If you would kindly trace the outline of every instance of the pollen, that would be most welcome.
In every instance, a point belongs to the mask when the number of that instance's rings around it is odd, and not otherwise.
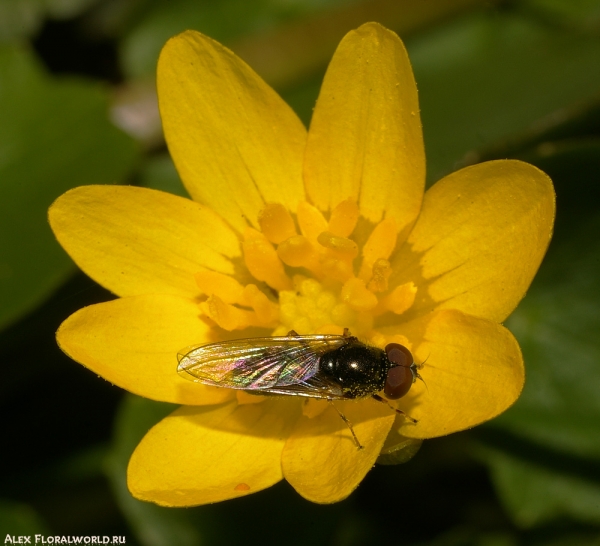
[[[258,218],[258,229],[248,227],[243,234],[243,264],[255,281],[244,285],[229,275],[213,271],[197,272],[196,281],[205,299],[200,302],[201,313],[220,327],[229,331],[255,327],[268,329],[265,335],[286,335],[292,330],[300,334],[341,334],[347,328],[355,335],[378,346],[384,344],[387,337],[378,331],[377,322],[382,315],[401,315],[414,304],[417,289],[412,281],[399,286],[388,286],[392,272],[391,258],[397,246],[397,224],[392,218],[386,218],[374,225],[360,218],[360,210],[355,200],[347,199],[339,202],[327,215],[308,202],[300,202],[294,214],[280,204],[270,203],[265,205]],[[354,235],[360,225],[360,237]]]

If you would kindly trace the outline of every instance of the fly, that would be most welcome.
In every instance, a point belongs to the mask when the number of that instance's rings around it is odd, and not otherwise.
[[[251,338],[219,342],[189,347],[178,355],[178,372],[185,378],[207,385],[243,390],[256,394],[270,394],[300,396],[334,401],[361,398],[370,396],[381,402],[388,402],[377,393],[383,391],[387,399],[397,399],[407,394],[416,379],[421,379],[410,351],[401,344],[389,343],[384,350],[362,343],[346,329],[343,335],[299,335],[292,330],[287,336]],[[359,449],[362,448],[348,419],[336,408],[341,417],[348,426]],[[403,412],[392,407],[397,412],[416,423]]]

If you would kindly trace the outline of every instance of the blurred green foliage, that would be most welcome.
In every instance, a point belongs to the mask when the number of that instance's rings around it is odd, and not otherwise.
[[[129,77],[154,77],[157,57],[162,47],[168,38],[187,29],[198,29],[220,42],[227,43],[245,34],[258,33],[270,30],[280,24],[292,21],[297,18],[308,17],[323,10],[346,4],[351,4],[353,0],[291,0],[287,1],[275,0],[223,0],[219,2],[192,2],[188,0],[162,1],[151,2],[139,18],[133,18],[131,27],[121,43],[120,53],[125,74]]]
[[[108,118],[108,89],[102,84],[70,78],[55,78],[48,76],[30,50],[17,46],[5,46],[0,49],[0,226],[0,327],[16,319],[39,304],[73,272],[72,262],[55,243],[46,219],[47,210],[54,199],[75,185],[121,182],[135,163],[137,147],[134,141],[111,124]]]
[[[401,0],[6,0],[0,4],[0,220],[0,324],[2,431],[4,442],[0,491],[0,534],[126,535],[128,545],[263,543],[356,545],[380,542],[421,545],[600,545],[600,242],[600,34],[600,3],[596,0],[532,0],[417,3]],[[302,500],[284,483],[256,495],[221,504],[185,510],[170,510],[134,500],[126,490],[125,471],[130,453],[146,431],[172,408],[122,393],[69,360],[56,348],[52,337],[61,320],[80,307],[112,297],[76,271],[47,228],[46,211],[52,200],[71,187],[93,183],[133,183],[186,195],[160,136],[152,82],[157,54],[167,37],[191,27],[222,41],[265,71],[265,75],[308,125],[328,57],[341,32],[374,18],[400,32],[408,47],[419,89],[428,161],[428,183],[467,163],[510,156],[536,164],[551,176],[557,189],[557,224],[549,252],[525,300],[506,323],[521,343],[527,367],[527,385],[517,404],[495,421],[471,431],[427,442],[408,465],[376,467],[350,499],[333,506],[314,506]],[[260,52],[286,50],[298,65],[270,69]]]

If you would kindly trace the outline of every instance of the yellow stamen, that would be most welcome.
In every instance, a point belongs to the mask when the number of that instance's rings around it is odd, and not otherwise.
[[[319,293],[316,299],[317,308],[323,311],[329,311],[333,308],[337,301],[336,296],[332,292],[328,291],[323,291]]]
[[[214,295],[208,298],[205,302],[200,303],[200,307],[201,311],[223,329],[230,331],[247,328],[255,323],[255,316],[253,312],[241,309],[229,304],[225,303],[222,299]]]
[[[291,288],[292,284],[285,272],[283,264],[279,258],[276,251],[263,234],[251,228],[247,228],[244,234],[245,241],[242,243],[244,254],[244,260],[247,267],[252,276],[258,280],[263,281],[276,290],[283,290]]]
[[[280,293],[281,320],[282,322],[298,332],[312,332],[321,325],[332,322],[328,308],[319,307],[319,297],[322,293],[322,287],[319,282],[314,279],[302,277],[298,275],[294,277],[294,285],[297,292],[284,292]]]
[[[292,324],[290,328],[299,334],[309,334],[313,333],[314,329],[314,325],[312,321],[307,317],[298,317]]]
[[[316,250],[309,240],[304,235],[295,235],[282,242],[277,249],[277,253],[280,259],[287,265],[293,267],[304,267],[312,271],[318,270],[319,266],[319,258]]]
[[[243,288],[238,281],[231,276],[214,271],[204,270],[195,274],[195,280],[202,294],[207,295],[216,295],[226,303],[239,303],[242,296]]]
[[[300,275],[294,277],[294,283],[296,288],[300,293],[301,295],[313,298],[317,296],[323,292],[323,287],[317,280],[300,276]]]
[[[293,291],[283,291],[279,293],[279,306],[280,320],[287,330],[289,331],[297,315],[296,296]]]
[[[318,236],[321,232],[326,231],[328,227],[327,223],[321,212],[315,207],[303,201],[298,204],[297,215],[298,223],[300,227],[301,233],[311,241],[316,241]]]
[[[345,259],[354,259],[358,254],[358,248],[356,243],[350,239],[337,236],[330,232],[324,231],[319,234],[317,238],[318,243],[327,249],[334,251],[335,255]]]
[[[341,303],[334,306],[331,312],[331,316],[333,321],[336,325],[344,327],[348,327],[354,324],[357,318],[357,314],[347,303]]]
[[[343,283],[353,276],[352,260],[343,260],[338,258],[330,257],[323,260],[321,265],[323,273],[327,278]]]
[[[342,300],[355,310],[362,311],[368,311],[375,308],[378,302],[377,297],[365,287],[365,283],[360,279],[354,278],[347,281],[344,285],[341,292]]]
[[[402,314],[412,306],[415,300],[417,288],[413,282],[408,282],[397,287],[380,301],[380,305],[377,311],[380,313],[387,310],[397,314]]]
[[[339,203],[332,211],[328,226],[328,230],[335,235],[341,237],[348,237],[353,231],[356,225],[359,215],[359,209],[355,201],[350,198]]]
[[[369,339],[369,343],[374,346],[383,349],[389,342],[386,337],[382,334],[378,332],[374,331]]]
[[[363,260],[359,276],[367,282],[372,276],[372,268],[375,262],[379,259],[388,259],[395,248],[397,237],[397,233],[396,222],[390,218],[386,218],[375,226],[363,248]]]
[[[314,333],[322,335],[343,335],[345,328],[338,326],[334,324],[324,324],[324,325],[316,328]]]
[[[413,346],[409,339],[405,336],[400,334],[394,334],[396,335],[388,336],[387,339],[387,343],[397,343],[402,345],[409,349],[409,351],[413,352],[413,357],[415,356],[413,350]]]
[[[227,275],[202,272],[197,276],[201,289],[211,297],[202,304],[206,314],[228,329],[250,326],[271,327],[273,335],[287,335],[291,329],[301,334],[324,333],[341,334],[345,327],[361,338],[385,347],[386,337],[374,329],[375,317],[390,311],[400,315],[414,303],[416,287],[410,282],[389,292],[389,280],[393,274],[389,259],[396,245],[397,229],[395,221],[390,218],[382,220],[373,229],[364,247],[360,250],[352,235],[358,222],[359,208],[354,200],[348,198],[334,206],[327,223],[322,212],[308,203],[300,202],[297,209],[298,235],[294,220],[286,208],[279,204],[267,204],[259,216],[260,231],[248,227],[244,233],[243,249],[245,263],[251,275],[278,291],[278,303],[274,302],[253,283],[244,287],[230,283]],[[360,274],[356,275],[354,259],[362,253]],[[304,273],[291,275],[303,267]],[[387,294],[380,299],[378,294]]]
[[[388,288],[388,280],[392,272],[391,264],[388,260],[381,258],[376,260],[372,268],[372,277],[366,287],[373,292],[377,293],[386,291]]]
[[[263,208],[258,219],[262,232],[269,241],[273,243],[278,244],[287,239],[296,235],[296,231],[293,219],[285,207],[278,203],[270,203]]]
[[[266,327],[276,325],[279,319],[279,306],[268,299],[268,297],[253,284],[248,284],[243,290],[243,301],[254,310],[259,325],[263,325]]]

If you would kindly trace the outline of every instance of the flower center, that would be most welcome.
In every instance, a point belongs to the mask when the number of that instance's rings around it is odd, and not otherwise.
[[[246,268],[258,283],[243,285],[231,276],[211,271],[201,271],[196,276],[197,284],[208,298],[200,304],[202,312],[227,331],[255,326],[271,329],[273,335],[286,335],[291,329],[301,334],[322,333],[342,333],[346,327],[356,336],[382,343],[374,327],[377,316],[387,313],[401,314],[412,306],[417,291],[413,282],[394,287],[387,286],[392,270],[389,259],[396,245],[397,231],[395,220],[385,218],[371,230],[361,248],[352,237],[359,219],[359,208],[353,200],[346,200],[335,206],[328,221],[319,210],[305,202],[299,203],[296,221],[281,204],[267,204],[261,212],[259,219],[260,230],[247,228],[244,234],[243,249]]]

